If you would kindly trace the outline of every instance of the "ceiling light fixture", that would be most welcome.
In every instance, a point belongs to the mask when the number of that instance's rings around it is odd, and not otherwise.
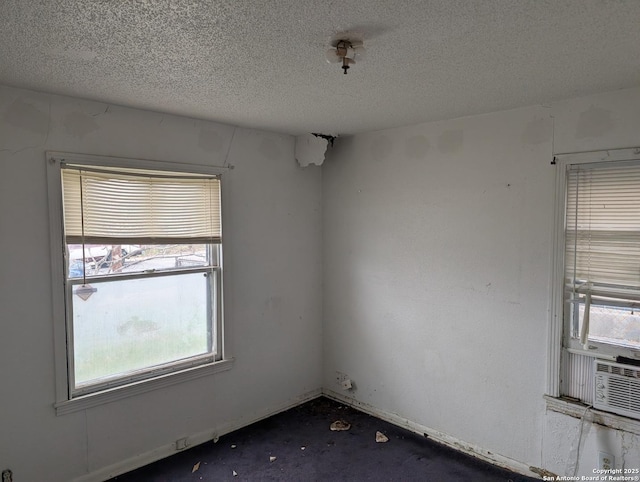
[[[326,51],[326,58],[329,63],[340,63],[345,75],[350,67],[350,66],[356,63],[356,59],[361,60],[365,52],[362,41],[359,41],[347,39],[340,39],[332,42],[332,48]]]

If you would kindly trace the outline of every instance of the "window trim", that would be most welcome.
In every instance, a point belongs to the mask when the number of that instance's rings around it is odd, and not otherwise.
[[[91,166],[103,166],[191,173],[209,175],[219,175],[222,179],[228,168],[207,165],[92,155],[52,151],[47,151],[45,155],[47,170],[47,181],[49,208],[50,246],[55,383],[56,399],[54,405],[57,415],[69,413],[110,402],[230,369],[233,363],[233,358],[230,353],[229,330],[224,328],[228,321],[223,284],[224,252],[219,261],[219,276],[217,286],[219,293],[220,310],[219,315],[222,319],[220,330],[220,356],[218,360],[192,367],[187,366],[174,372],[162,374],[155,377],[128,383],[89,394],[72,397],[69,383],[67,349],[67,330],[64,267],[65,252],[60,161]],[[221,182],[221,203],[224,211],[225,195],[224,182]]]
[[[564,347],[564,280],[565,274],[564,265],[565,243],[565,206],[567,171],[569,165],[575,164],[598,163],[606,163],[616,161],[633,161],[640,160],[640,147],[609,150],[559,154],[554,157],[556,172],[553,252],[552,275],[550,298],[551,302],[549,332],[548,372],[547,381],[547,396],[556,398],[560,396],[561,357],[563,350],[598,358],[611,359],[613,355],[604,351],[600,353],[595,350],[585,350],[581,348],[569,347]]]

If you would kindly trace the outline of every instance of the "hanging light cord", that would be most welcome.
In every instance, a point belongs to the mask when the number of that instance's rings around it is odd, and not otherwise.
[[[84,211],[83,188],[83,182],[82,171],[80,171],[80,191],[81,225],[81,234],[82,252],[83,260],[82,258],[83,272],[83,287],[87,286],[86,285],[86,263],[85,242],[84,219]]]

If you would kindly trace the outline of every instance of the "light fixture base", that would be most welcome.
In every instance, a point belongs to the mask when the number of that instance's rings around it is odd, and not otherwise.
[[[341,69],[343,69],[343,74],[347,74],[351,66],[356,63],[356,58],[362,53],[364,53],[363,41],[361,39],[335,38],[331,42],[332,49],[329,49],[326,53],[326,58],[329,63],[341,63]]]

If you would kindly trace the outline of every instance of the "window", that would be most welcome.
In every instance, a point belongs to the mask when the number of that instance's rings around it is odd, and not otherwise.
[[[607,151],[557,155],[557,184],[556,249],[554,267],[554,289],[550,338],[550,369],[547,393],[553,397],[564,395],[592,405],[594,393],[593,359],[612,360],[627,364],[640,364],[640,149],[619,149]]]
[[[640,162],[591,163],[568,165],[567,182],[565,234],[565,329],[567,346],[614,356],[633,356],[640,351]]]
[[[567,177],[565,248],[565,272],[566,330],[568,346],[615,356],[626,355],[632,356],[640,347],[640,163],[612,162],[604,164],[576,164],[568,166]]]
[[[63,283],[53,283],[63,287],[60,321],[56,321],[57,333],[63,332],[56,343],[58,362],[64,355],[64,396],[58,396],[58,402],[70,401],[133,387],[139,391],[142,384],[160,380],[166,384],[168,375],[191,373],[196,369],[214,366],[223,359],[222,314],[222,238],[220,172],[201,166],[50,153],[49,186],[52,203],[52,231],[58,235],[63,259],[54,263],[54,278],[61,275]]]

